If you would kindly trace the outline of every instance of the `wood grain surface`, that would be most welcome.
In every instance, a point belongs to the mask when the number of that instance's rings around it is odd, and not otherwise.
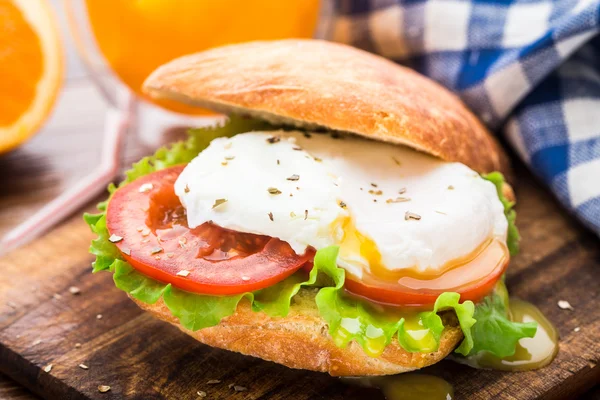
[[[39,397],[35,395],[28,390],[11,379],[4,375],[0,375],[0,399],[5,400],[30,400],[39,399]]]

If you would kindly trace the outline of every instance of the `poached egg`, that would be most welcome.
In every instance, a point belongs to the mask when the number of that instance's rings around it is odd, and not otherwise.
[[[175,191],[186,209],[189,228],[193,228],[209,221],[227,229],[275,237],[288,243],[296,253],[301,254],[310,246],[318,250],[331,245],[341,246],[337,264],[359,279],[365,274],[412,269],[423,274],[438,274],[449,264],[471,254],[490,240],[506,241],[507,221],[494,185],[463,164],[443,161],[409,148],[343,135],[293,131],[268,131],[239,134],[231,138],[217,138],[186,167],[175,183]]]

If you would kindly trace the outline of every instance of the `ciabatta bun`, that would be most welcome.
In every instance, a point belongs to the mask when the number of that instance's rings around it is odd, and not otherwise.
[[[507,158],[494,138],[457,97],[435,82],[413,71],[383,58],[349,46],[325,41],[292,39],[276,41],[252,42],[221,47],[179,58],[160,67],[148,77],[143,88],[146,93],[155,98],[167,98],[229,114],[234,113],[256,117],[270,122],[311,129],[318,128],[354,133],[368,138],[406,145],[448,161],[458,161],[481,173],[499,171],[507,175],[509,171]]]

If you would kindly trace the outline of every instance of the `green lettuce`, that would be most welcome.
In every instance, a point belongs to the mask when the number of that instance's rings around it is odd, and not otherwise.
[[[382,309],[363,301],[346,295],[343,289],[345,278],[345,270],[337,266],[337,246],[317,251],[314,263],[315,267],[329,276],[334,282],[336,286],[320,288],[315,300],[321,316],[328,323],[329,332],[337,346],[344,347],[353,340],[359,343],[368,355],[378,356],[396,335],[401,346],[406,350],[412,352],[432,352],[437,351],[444,326],[438,312],[454,309],[466,339],[460,345],[467,353],[471,350],[472,342],[470,329],[476,321],[473,319],[474,305],[470,300],[459,305],[459,293],[443,293],[437,299],[433,310],[405,316]]]
[[[504,207],[504,212],[508,222],[507,241],[507,246],[511,256],[518,254],[519,248],[520,235],[516,226],[516,212],[513,208],[515,203],[508,200],[503,193],[503,188],[505,181],[504,176],[499,172],[493,172],[488,174],[482,175],[483,178],[491,182],[495,185],[500,200]]]
[[[368,355],[378,356],[395,336],[402,347],[411,352],[431,352],[437,350],[444,327],[440,313],[449,309],[455,313],[465,338],[456,351],[464,355],[485,351],[502,354],[513,352],[517,339],[531,334],[531,327],[512,323],[507,319],[506,312],[494,298],[488,298],[476,307],[471,301],[459,302],[460,296],[456,293],[444,293],[440,295],[431,311],[409,314],[385,310],[379,306],[349,296],[344,292],[345,271],[337,266],[338,247],[333,246],[316,251],[314,266],[307,279],[305,273],[299,272],[272,286],[258,291],[229,296],[213,296],[190,293],[150,278],[140,273],[124,260],[115,245],[110,242],[105,217],[107,201],[99,204],[100,214],[87,214],[83,217],[97,237],[92,241],[90,252],[97,257],[93,265],[93,272],[108,270],[113,273],[113,279],[117,287],[142,302],[152,305],[161,298],[174,316],[178,318],[182,326],[193,331],[216,325],[224,318],[233,314],[243,299],[249,301],[254,312],[263,312],[276,318],[288,315],[294,297],[303,286],[310,287],[322,281],[321,276],[325,275],[331,283],[319,289],[314,300],[320,314],[329,326],[329,332],[337,346],[343,347],[352,341],[359,343]],[[156,153],[137,162],[127,173],[123,185],[157,170],[180,164],[188,163],[216,137],[230,137],[238,133],[254,130],[271,129],[267,123],[232,116],[227,123],[219,127],[190,130],[188,139],[160,149]],[[501,191],[502,175],[491,174],[485,177],[495,184],[505,208],[510,225],[514,226],[514,214],[511,203],[502,197]],[[518,240],[518,233],[512,233],[509,227],[509,237]],[[117,188],[112,184],[109,188],[111,195]]]
[[[522,323],[510,321],[507,292],[503,282],[499,282],[495,291],[480,302],[475,309],[474,318],[478,321],[471,329],[471,334],[473,338],[473,346],[469,352],[459,352],[463,355],[474,355],[483,351],[491,353],[500,358],[511,356],[515,353],[517,342],[523,338],[532,338],[535,334],[537,330],[537,323],[533,322]]]

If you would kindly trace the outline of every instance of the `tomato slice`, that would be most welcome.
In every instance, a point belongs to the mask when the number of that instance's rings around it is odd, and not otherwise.
[[[302,255],[297,255],[287,243],[272,237],[232,231],[208,222],[191,230],[187,225],[186,211],[175,194],[173,185],[185,166],[177,166],[157,171],[138,179],[118,189],[109,201],[106,216],[108,230],[124,258],[137,270],[152,278],[191,292],[214,295],[229,295],[262,289],[273,285],[294,273],[314,258],[314,250],[309,249]]]
[[[392,281],[389,276],[384,278],[371,275],[366,275],[359,279],[347,274],[345,289],[352,295],[364,298],[385,305],[409,307],[428,307],[433,305],[440,294],[444,292],[458,292],[461,296],[461,302],[468,300],[476,302],[481,300],[493,290],[496,284],[508,266],[509,256],[506,245],[496,240],[491,240],[486,245],[470,256],[439,274],[427,276],[413,272],[399,272]]]

